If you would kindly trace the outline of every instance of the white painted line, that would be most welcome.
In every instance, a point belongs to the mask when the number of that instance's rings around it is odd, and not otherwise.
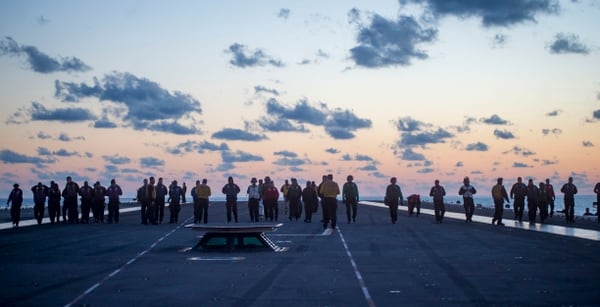
[[[519,222],[512,219],[503,219],[505,226],[504,227],[534,231],[584,239],[596,241],[600,241],[600,231],[585,229],[574,227],[569,227],[538,223],[531,225],[527,222]],[[491,224],[492,217],[473,215],[472,221],[481,223],[488,224],[492,227],[502,227]],[[465,217],[464,213],[459,213],[446,211],[444,217],[454,219],[465,220]],[[366,201],[360,201],[361,204],[379,207],[388,208],[387,206],[382,203]],[[420,212],[421,214],[434,215],[434,210],[426,209],[421,208]],[[407,207],[401,206],[398,209],[402,211],[407,211]]]
[[[126,267],[136,261],[155,247],[157,243],[161,241],[169,236],[179,229],[183,227],[187,221],[192,219],[192,216],[183,223],[177,226],[177,227],[160,238],[152,244],[145,250],[139,253],[133,258],[128,261],[119,268],[103,278],[102,280],[86,290],[81,294],[74,299],[69,303],[64,306],[69,307],[77,303],[87,295],[103,284],[105,282],[119,273]]]
[[[363,294],[367,302],[368,306],[372,307],[376,306],[369,292],[365,282],[355,262],[341,231],[339,227],[337,227],[338,234],[340,238],[345,249],[347,255],[350,260],[352,266],[356,277],[358,281],[361,288]]]
[[[238,261],[245,260],[245,257],[189,257],[191,258],[187,258],[187,260],[194,261]]]

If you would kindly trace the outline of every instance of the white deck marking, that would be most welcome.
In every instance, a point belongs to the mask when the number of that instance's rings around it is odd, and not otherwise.
[[[365,282],[351,253],[341,231],[339,227],[337,227],[338,234],[341,240],[347,255],[351,263],[355,276],[357,279],[361,288],[363,294],[367,302],[368,306],[372,307],[376,306],[369,292]]]

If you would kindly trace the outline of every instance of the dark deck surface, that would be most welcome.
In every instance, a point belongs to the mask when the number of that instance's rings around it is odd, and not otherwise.
[[[283,252],[261,251],[218,252],[192,248],[203,233],[182,227],[193,221],[191,205],[183,205],[179,224],[141,225],[139,212],[123,213],[119,224],[57,225],[46,224],[0,231],[0,306],[63,306],[68,304],[94,306],[355,306],[510,305],[600,305],[600,243],[597,239],[584,239],[552,234],[511,227],[492,226],[489,221],[466,223],[461,219],[445,219],[443,224],[435,224],[432,215],[409,216],[402,210],[397,224],[391,224],[387,209],[375,206],[360,205],[357,223],[347,224],[344,205],[338,206],[338,230],[325,232],[319,222],[322,214],[314,215],[312,224],[280,218],[284,225],[275,232],[266,234],[278,245],[288,249]],[[223,203],[213,203],[209,210],[209,224],[224,224],[225,210]],[[246,204],[240,201],[240,225],[250,220]],[[598,230],[596,222],[579,222],[574,226]],[[477,210],[476,214],[488,215],[485,210]]]

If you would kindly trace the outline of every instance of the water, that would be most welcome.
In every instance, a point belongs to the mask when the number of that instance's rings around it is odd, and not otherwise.
[[[597,208],[594,204],[596,201],[596,195],[575,195],[575,215],[582,216],[586,208],[590,208],[591,213],[596,213]],[[474,195],[474,204],[490,208],[494,207],[493,202],[491,197],[481,196]],[[462,204],[462,196],[455,195],[457,196],[447,196],[444,198],[446,203],[451,204]],[[555,211],[559,211],[564,209],[564,204],[562,196],[560,194],[555,201]],[[363,196],[362,200],[384,201],[382,196]],[[33,199],[28,198],[23,201],[23,208],[33,208]],[[8,209],[9,207],[5,205],[8,198],[0,198],[0,209]],[[134,197],[121,197],[121,203],[135,202]],[[421,195],[421,200],[425,202],[432,202],[432,197]],[[225,197],[211,197],[211,201],[224,201]],[[246,197],[239,197],[239,201],[246,201]],[[191,201],[191,197],[185,199],[189,202]],[[512,201],[511,203],[511,209],[512,207]]]

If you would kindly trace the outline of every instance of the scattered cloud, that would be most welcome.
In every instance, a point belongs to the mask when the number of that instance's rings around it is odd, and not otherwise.
[[[412,161],[421,161],[426,160],[425,156],[423,154],[415,152],[410,147],[405,149],[404,149],[401,155],[401,159],[403,160]]]
[[[39,16],[35,19],[37,25],[42,26],[43,26],[50,23],[51,21],[44,16],[42,15]]]
[[[495,129],[493,133],[496,138],[505,139],[514,139],[515,137],[512,132],[511,132],[507,130],[502,130]]]
[[[546,116],[553,117],[555,117],[561,114],[563,111],[559,109],[551,111],[547,113],[546,112]]]
[[[376,165],[377,164],[368,164],[362,167],[357,168],[358,170],[363,171],[377,171],[378,169]]]
[[[431,173],[435,171],[433,168],[423,168],[416,171],[418,173]]]
[[[456,161],[455,167],[464,167],[464,163],[462,161],[458,161],[457,163]]]
[[[230,128],[225,128],[212,134],[213,139],[233,140],[246,141],[260,141],[268,138],[263,134],[252,133],[245,130]]]
[[[393,122],[398,130],[398,131],[405,132],[409,132],[420,131],[424,128],[426,128],[432,126],[421,121],[416,120],[410,117],[403,117]]]
[[[514,162],[512,166],[514,168],[530,168],[533,167],[525,163],[518,162]]]
[[[283,9],[280,9],[277,15],[277,17],[282,19],[287,20],[289,18],[290,14],[290,9],[285,8],[281,8]]]
[[[33,101],[29,107],[23,107],[9,117],[6,123],[11,124],[23,124],[32,121],[59,121],[64,123],[75,122],[82,122],[96,119],[96,116],[87,109],[83,108],[71,107],[65,108],[49,109],[40,103]]]
[[[413,134],[409,133],[402,133],[401,139],[397,145],[401,148],[405,146],[419,146],[424,147],[428,144],[445,143],[445,139],[453,137],[453,134],[439,127],[437,131],[427,132],[422,132]]]
[[[489,150],[489,146],[484,143],[480,142],[475,143],[469,144],[468,144],[465,149],[465,150],[470,151],[487,151]]]
[[[580,40],[578,35],[574,34],[559,33],[555,35],[555,36],[553,41],[549,43],[548,47],[551,54],[569,54],[569,53],[586,55],[590,53],[590,49],[584,44]]]
[[[251,51],[244,45],[238,43],[234,43],[224,52],[229,53],[233,56],[229,63],[236,67],[243,68],[259,66],[267,66],[282,67],[285,65],[279,60],[277,60],[272,57],[268,55],[262,50],[258,49]]]
[[[593,115],[592,113],[594,119],[599,120],[600,120],[600,109],[593,111]]]
[[[131,159],[127,157],[119,156],[120,155],[111,156],[103,155],[102,158],[106,161],[110,163],[119,165],[123,164],[127,164],[131,162]]]
[[[45,160],[38,157],[29,156],[11,150],[5,149],[0,151],[0,161],[7,164],[38,164],[51,163],[54,161],[49,160]]]
[[[156,82],[127,73],[114,72],[105,75],[101,82],[95,77],[93,86],[81,83],[55,81],[55,97],[60,99],[64,102],[77,102],[85,98],[96,98],[100,101],[108,101],[117,104],[117,108],[107,106],[104,110],[105,114],[101,120],[94,125],[103,128],[109,128],[114,126],[114,122],[108,120],[108,114],[122,121],[137,130],[147,130],[177,134],[197,134],[201,132],[197,127],[198,120],[195,118],[202,113],[200,102],[191,96],[178,91],[171,92],[163,88]],[[187,126],[181,123],[186,122]]]
[[[160,168],[164,166],[165,165],[165,161],[164,160],[152,157],[144,157],[140,158],[140,164],[142,168]]]
[[[417,48],[417,46],[423,43],[430,43],[437,39],[438,30],[435,28],[427,28],[422,25],[412,16],[407,16],[401,15],[396,20],[386,18],[377,14],[372,15],[366,25],[361,20],[361,13],[358,9],[354,8],[348,12],[349,23],[355,23],[358,27],[358,33],[356,38],[357,46],[350,49],[351,58],[356,65],[368,68],[377,68],[393,66],[407,66],[411,65],[413,59],[425,60],[429,57],[425,51]]]
[[[327,151],[325,152],[332,154],[336,154],[341,152],[338,149],[334,148],[329,148],[324,150]]]
[[[303,165],[307,163],[307,161],[303,159],[295,158],[284,157],[274,161],[273,164],[283,166],[296,166]]]
[[[228,151],[222,151],[221,154],[222,159],[223,163],[247,162],[261,161],[265,161],[264,160],[261,156],[254,155],[243,151],[238,150],[234,152]]]
[[[508,37],[504,34],[498,33],[499,34],[495,34],[493,38],[493,46],[496,47],[501,47],[505,45],[507,41]]]
[[[284,156],[282,157],[292,158],[296,158],[298,155],[295,153],[290,151],[284,150],[281,151],[275,152],[274,151],[273,155]]]
[[[40,131],[37,135],[37,138],[40,139],[44,140],[49,139],[53,138],[52,137],[52,136],[44,132]]]
[[[269,115],[262,118],[258,121],[258,125],[273,132],[287,131],[298,132],[307,132],[307,129],[301,124],[306,123],[318,126],[323,126],[327,134],[336,139],[349,139],[355,137],[354,133],[357,129],[370,128],[372,124],[371,120],[360,118],[349,110],[338,109],[330,110],[325,103],[321,103],[317,106],[311,105],[306,99],[302,99],[292,106],[285,106],[275,99],[269,99],[266,104],[266,110]],[[299,126],[294,126],[290,121],[298,122]]]
[[[58,72],[83,72],[88,71],[92,68],[76,57],[54,58],[42,52],[35,46],[19,45],[12,37],[6,37],[0,41],[0,55],[17,56],[23,56],[25,57],[30,69],[36,72],[44,74]]]
[[[558,128],[548,129],[549,128],[546,128],[542,129],[542,134],[545,136],[549,134],[551,134],[558,135],[562,133],[562,130]]]
[[[541,160],[542,165],[546,166],[550,165],[554,165],[558,164],[558,161],[556,160],[550,160],[545,159]]]
[[[58,139],[59,141],[68,142],[76,140],[85,140],[85,138],[84,136],[80,136],[72,137],[65,133],[66,132],[61,132],[58,137]]]
[[[536,153],[528,149],[520,147],[521,146],[514,146],[511,150],[503,152],[504,154],[511,153],[511,152],[516,155],[526,156],[531,156],[536,155]]]
[[[422,4],[430,14],[438,18],[448,16],[455,16],[461,18],[479,18],[484,27],[507,27],[526,22],[536,22],[536,16],[542,14],[556,14],[559,10],[559,3],[555,0],[494,0],[490,1],[454,0],[401,0],[401,3],[415,3]]]
[[[588,141],[582,141],[582,146],[585,147],[594,147],[594,144],[592,142]]]
[[[487,118],[481,118],[480,121],[486,124],[493,125],[505,125],[509,123],[508,121],[503,119],[499,116],[497,114],[493,114],[491,117]]]
[[[104,129],[108,129],[117,128],[117,124],[111,121],[106,117],[103,117],[96,121],[95,120],[93,127],[95,128]]]
[[[263,86],[257,85],[258,86],[254,86],[254,88],[255,94],[264,93],[262,92],[266,93],[271,94],[275,96],[279,96],[281,94],[275,89],[267,88]]]

